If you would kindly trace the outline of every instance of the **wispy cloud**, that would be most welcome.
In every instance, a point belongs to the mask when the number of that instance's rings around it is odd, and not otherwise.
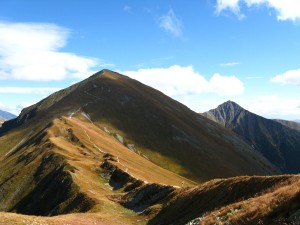
[[[152,59],[146,62],[137,63],[139,64],[132,66],[135,68],[156,67],[160,66],[165,62],[173,59],[175,57],[171,56],[167,56],[165,57],[161,57]]]
[[[220,66],[225,67],[231,67],[236,66],[240,64],[239,62],[231,62],[227,63],[221,63]]]
[[[216,9],[216,13],[219,14],[223,11],[226,10],[230,10],[239,17],[243,17],[245,16],[241,13],[240,6],[241,4],[245,4],[248,8],[254,5],[263,5],[276,11],[278,20],[288,20],[295,21],[300,19],[300,1],[298,0],[217,0]]]
[[[43,95],[50,94],[59,90],[61,89],[59,88],[42,87],[36,88],[38,87],[0,87],[0,93],[3,94],[36,94]]]
[[[166,68],[162,68],[140,69],[136,71],[126,71],[120,72],[130,77],[159,90],[168,95],[172,97],[178,96],[195,95],[193,94],[211,93],[223,96],[233,96],[242,94],[244,90],[244,85],[237,77],[233,76],[224,76],[219,74],[215,74],[209,79],[207,79],[203,76],[194,70],[192,66],[183,67],[176,65]]]
[[[173,36],[178,37],[182,37],[183,33],[182,31],[183,27],[182,21],[176,17],[175,13],[174,13],[173,9],[170,9],[167,14],[160,17],[158,23],[159,21],[159,27],[172,34]]]
[[[127,5],[123,7],[123,11],[127,13],[131,13],[132,11],[132,7],[128,5]]]
[[[280,83],[284,85],[289,85],[287,84],[293,85],[300,86],[300,69],[296,69],[298,70],[290,70],[282,74],[276,76],[271,79],[271,82]]]
[[[93,70],[91,68],[101,67],[102,61],[96,58],[85,57],[69,52],[64,52],[61,50],[66,44],[71,31],[66,28],[58,26],[54,24],[38,23],[13,23],[0,21],[0,79],[28,80],[39,81],[62,80],[68,77],[72,77],[77,74],[86,74]]]
[[[271,94],[269,95],[265,95],[248,98],[243,99],[240,101],[242,106],[243,106],[247,109],[259,115],[261,115],[265,117],[273,119],[276,118],[288,119],[292,120],[294,119],[298,119],[300,114],[300,109],[297,107],[300,103],[300,101],[298,97],[290,97],[282,96],[275,94]]]

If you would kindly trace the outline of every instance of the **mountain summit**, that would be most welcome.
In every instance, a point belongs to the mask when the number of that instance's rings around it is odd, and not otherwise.
[[[238,118],[241,113],[245,112],[245,110],[240,106],[236,103],[232,101],[228,101],[220,105],[215,109],[209,111],[202,114],[203,115],[208,118],[226,127],[227,127],[231,124],[235,122],[233,121]]]
[[[192,111],[185,106],[154,89],[128,77],[109,70],[102,70],[83,81],[53,94],[38,103],[23,110],[18,118],[4,123],[0,133],[4,134],[12,129],[32,126],[32,130],[39,129],[51,121],[59,116],[76,117],[86,117],[94,124],[115,134],[124,145],[131,146],[136,151],[162,167],[184,176],[197,180],[205,180],[216,177],[226,177],[247,174],[271,174],[275,172],[261,155],[253,151],[250,146],[233,133]],[[230,159],[231,165],[227,164]]]
[[[300,158],[300,132],[285,126],[276,121],[264,118],[248,111],[244,109],[237,104],[231,101],[227,101],[216,108],[202,114],[204,116],[228,128],[243,138],[250,143],[251,143],[254,148],[265,156],[268,160],[279,168],[285,173],[300,173],[300,166],[299,162]]]
[[[180,225],[190,222],[194,224],[205,215],[207,220],[222,212],[222,221],[233,219],[240,213],[249,213],[250,224],[256,224],[259,219],[280,219],[286,210],[294,214],[299,208],[297,200],[299,176],[251,177],[238,175],[271,175],[281,172],[260,153],[256,151],[238,135],[224,127],[192,111],[185,106],[156,90],[126,76],[107,70],[103,70],[80,82],[53,94],[34,105],[24,109],[17,118],[6,122],[0,130],[0,224],[27,223],[60,224],[64,223],[77,224],[149,224],[169,224]],[[15,212],[30,215],[49,216],[60,215],[51,218],[26,216],[3,212]],[[253,205],[265,206],[256,210],[260,216],[253,217]],[[279,207],[278,215],[274,216],[268,208],[273,207]],[[287,194],[281,187],[292,186],[294,192]],[[232,211],[231,204],[238,204],[237,210]],[[278,206],[278,196],[285,201]],[[238,110],[236,106],[229,106],[225,113],[231,108]],[[234,211],[235,217],[229,217]],[[282,208],[281,204],[290,206]],[[212,179],[234,177],[227,179]]]

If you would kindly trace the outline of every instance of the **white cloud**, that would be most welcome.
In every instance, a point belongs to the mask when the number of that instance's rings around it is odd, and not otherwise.
[[[123,7],[123,11],[127,13],[131,13],[132,11],[132,7],[127,5]]]
[[[91,68],[97,66],[101,66],[101,62],[97,59],[80,56],[73,53],[65,52],[61,50],[66,44],[70,31],[67,29],[53,24],[35,23],[13,23],[0,21],[0,79],[30,80],[37,81],[62,80],[77,74],[90,74]]]
[[[272,82],[280,83],[285,85],[290,84],[300,86],[300,69],[296,70],[290,70],[280,75],[278,75],[272,78],[271,81]]]
[[[242,94],[244,91],[244,86],[243,84],[237,77],[233,76],[223,76],[219,74],[214,74],[210,80],[209,81],[209,92],[215,93],[219,95],[233,96]]]
[[[171,8],[167,14],[160,17],[159,20],[159,27],[160,27],[166,31],[170,33],[176,37],[182,37],[182,30],[183,26],[181,20],[178,19],[175,14],[173,10]]]
[[[216,13],[219,14],[223,11],[227,9],[231,10],[232,12],[241,18],[243,18],[243,16],[240,12],[239,4],[239,0],[217,0]]]
[[[264,5],[276,11],[278,20],[290,20],[294,21],[300,19],[300,1],[298,0],[217,0],[216,11],[217,13],[221,13],[223,11],[227,9],[231,10],[234,13],[239,16],[242,15],[240,11],[240,5],[244,3],[246,6],[250,7],[254,5]]]
[[[291,97],[281,96],[274,94],[273,95],[269,95],[259,96],[251,98],[245,99],[241,99],[240,103],[242,107],[250,111],[267,118],[273,119],[275,118],[291,120],[298,119],[300,118],[300,109],[299,107],[300,103],[300,99],[297,97]]]
[[[224,63],[220,64],[220,66],[225,67],[231,67],[236,66],[240,64],[239,62],[230,62],[228,63]]]
[[[167,95],[172,97],[177,96],[191,95],[205,93],[211,93],[219,95],[225,95],[230,96],[239,95],[243,93],[244,89],[244,85],[237,77],[233,76],[223,76],[219,74],[215,74],[208,80],[203,76],[194,70],[192,66],[183,67],[176,65],[174,65],[168,68],[162,68],[140,69],[136,71],[125,71],[121,73],[126,75],[143,83],[161,91]]]
[[[57,91],[61,89],[60,88],[56,88],[42,87],[37,88],[35,87],[0,87],[0,93],[3,94],[34,94],[47,95]]]

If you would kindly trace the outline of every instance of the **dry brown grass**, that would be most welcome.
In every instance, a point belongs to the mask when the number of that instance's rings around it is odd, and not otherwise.
[[[176,225],[184,224],[198,217],[202,217],[201,224],[205,225],[222,224],[232,225],[247,224],[253,224],[257,225],[259,220],[265,224],[277,224],[273,222],[287,218],[300,208],[299,199],[299,180],[300,176],[287,175],[285,176],[255,177],[238,177],[227,179],[219,179],[210,181],[193,188],[178,190],[173,199],[165,204],[162,209],[150,222],[150,224],[171,224]]]
[[[59,156],[71,167],[68,170],[74,183],[79,186],[79,191],[95,201],[96,205],[89,211],[93,214],[73,214],[50,218],[46,217],[23,216],[15,214],[3,213],[0,219],[0,224],[146,224],[148,216],[143,216],[126,209],[116,202],[112,201],[110,196],[116,194],[108,184],[108,180],[101,177],[99,172],[100,166],[104,160],[104,152],[109,153],[117,161],[110,161],[115,165],[137,179],[152,183],[157,183],[181,186],[182,182],[187,186],[193,186],[195,183],[174,173],[160,167],[134,152],[130,150],[120,143],[112,136],[97,127],[89,121],[84,119],[62,117],[53,121],[51,125],[46,130],[42,140],[38,143],[34,142],[21,148],[9,157],[7,163],[11,162],[11,166],[16,172],[15,179],[27,176],[30,168],[33,172],[43,159],[42,155],[36,157],[34,163],[30,163],[30,166],[23,167],[13,166],[20,158],[32,152],[36,151],[37,145],[45,155],[47,151]],[[48,150],[42,147],[46,143],[52,147]],[[3,173],[0,175],[4,178],[9,175],[10,170],[7,170],[8,174]],[[19,135],[19,132],[11,134]]]
[[[300,209],[300,180],[299,182],[300,176],[276,176],[280,180],[275,180],[276,177],[266,177],[265,180],[270,179],[274,179],[274,184],[270,187],[262,191],[257,193],[252,197],[242,201],[227,205],[211,212],[204,214],[200,224],[211,225],[215,224],[246,225],[255,225],[259,224],[264,225],[272,224],[276,225],[293,224],[294,221],[290,218],[296,211]]]

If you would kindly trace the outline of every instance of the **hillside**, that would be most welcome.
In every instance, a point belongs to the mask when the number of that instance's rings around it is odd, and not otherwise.
[[[300,131],[300,123],[298,122],[283,120],[276,119],[275,121],[281,123],[281,124],[290,128],[293,129]]]
[[[249,214],[250,221],[289,218],[299,207],[297,199],[299,176],[249,177],[237,177],[226,179],[216,179],[203,183],[211,178],[258,174],[263,175],[279,172],[268,161],[234,133],[202,116],[155,90],[127,77],[110,71],[104,70],[81,82],[52,95],[38,103],[23,110],[18,118],[5,122],[0,131],[0,219],[0,224],[96,224],[100,225],[121,224],[184,224],[194,220],[215,218],[215,210],[220,209],[229,222],[237,217],[226,217],[232,208],[231,204],[239,204],[244,210],[238,213],[250,213],[251,209],[244,201],[251,203],[266,201],[261,213],[254,218]],[[279,206],[284,206],[274,215],[266,209],[267,204],[274,206],[268,201],[274,201]],[[279,192],[288,186],[293,188],[291,192]],[[278,194],[284,196],[284,200],[278,198]],[[272,197],[266,198],[266,193]],[[287,209],[289,213],[283,215]]]
[[[213,180],[199,186],[195,187],[177,190],[173,198],[167,201],[163,206],[162,210],[151,219],[149,224],[174,225],[180,225],[184,224],[191,225],[209,225],[220,224],[243,225],[261,224],[264,225],[282,225],[286,224],[293,225],[299,224],[299,211],[300,207],[299,200],[300,195],[299,180],[299,176],[290,176],[259,177],[241,177],[226,179]]]
[[[115,194],[124,192],[153,183],[159,186],[172,188],[183,185],[188,186],[196,185],[192,181],[177,175],[154,164],[140,155],[127,148],[111,135],[97,127],[81,115],[79,118],[58,117],[40,131],[30,132],[23,139],[7,152],[1,152],[0,167],[1,171],[0,178],[0,211],[6,211],[32,215],[50,216],[82,212],[97,212],[101,214],[95,216],[111,222],[105,224],[113,224],[117,221],[126,221],[126,224],[134,224],[137,219],[142,218],[144,221],[147,217],[139,216],[124,208],[117,202],[113,200]],[[114,215],[114,219],[108,219],[110,215]]]
[[[217,108],[202,114],[204,116],[228,128],[249,142],[255,149],[261,153],[272,163],[279,168],[285,173],[300,173],[300,166],[299,162],[300,158],[300,132],[285,126],[278,122],[261,117],[244,109],[234,102],[228,101],[218,106]]]
[[[96,126],[111,133],[124,145],[158,165],[173,172],[197,181],[202,181],[218,177],[228,177],[242,175],[260,174],[260,175],[277,173],[278,171],[266,160],[235,134],[192,111],[183,105],[154,89],[127,77],[111,71],[103,70],[87,79],[68,88],[55,93],[47,98],[36,104],[23,110],[18,118],[4,123],[0,131],[2,135],[9,131],[11,135],[21,129],[25,129],[28,133],[32,130],[40,129],[59,116],[75,117],[83,113]],[[18,137],[20,142],[22,137]]]
[[[269,224],[280,225],[286,224],[291,225],[295,225],[299,223],[299,211],[300,207],[299,200],[300,195],[299,180],[299,176],[294,175],[287,175],[283,176],[261,177],[240,177],[225,179],[220,179],[212,180],[196,187],[176,188],[168,186],[161,186],[154,184],[148,184],[132,189],[125,193],[115,193],[109,197],[124,206],[127,209],[116,207],[114,211],[105,211],[80,214],[76,213],[51,217],[42,217],[30,216],[8,213],[0,213],[0,223],[3,224],[69,224],[81,225],[90,224],[105,225],[114,224],[138,224],[185,225],[223,224],[242,225],[252,225],[256,224],[269,225]],[[120,216],[125,212],[125,216]],[[108,213],[114,213],[112,216]]]

